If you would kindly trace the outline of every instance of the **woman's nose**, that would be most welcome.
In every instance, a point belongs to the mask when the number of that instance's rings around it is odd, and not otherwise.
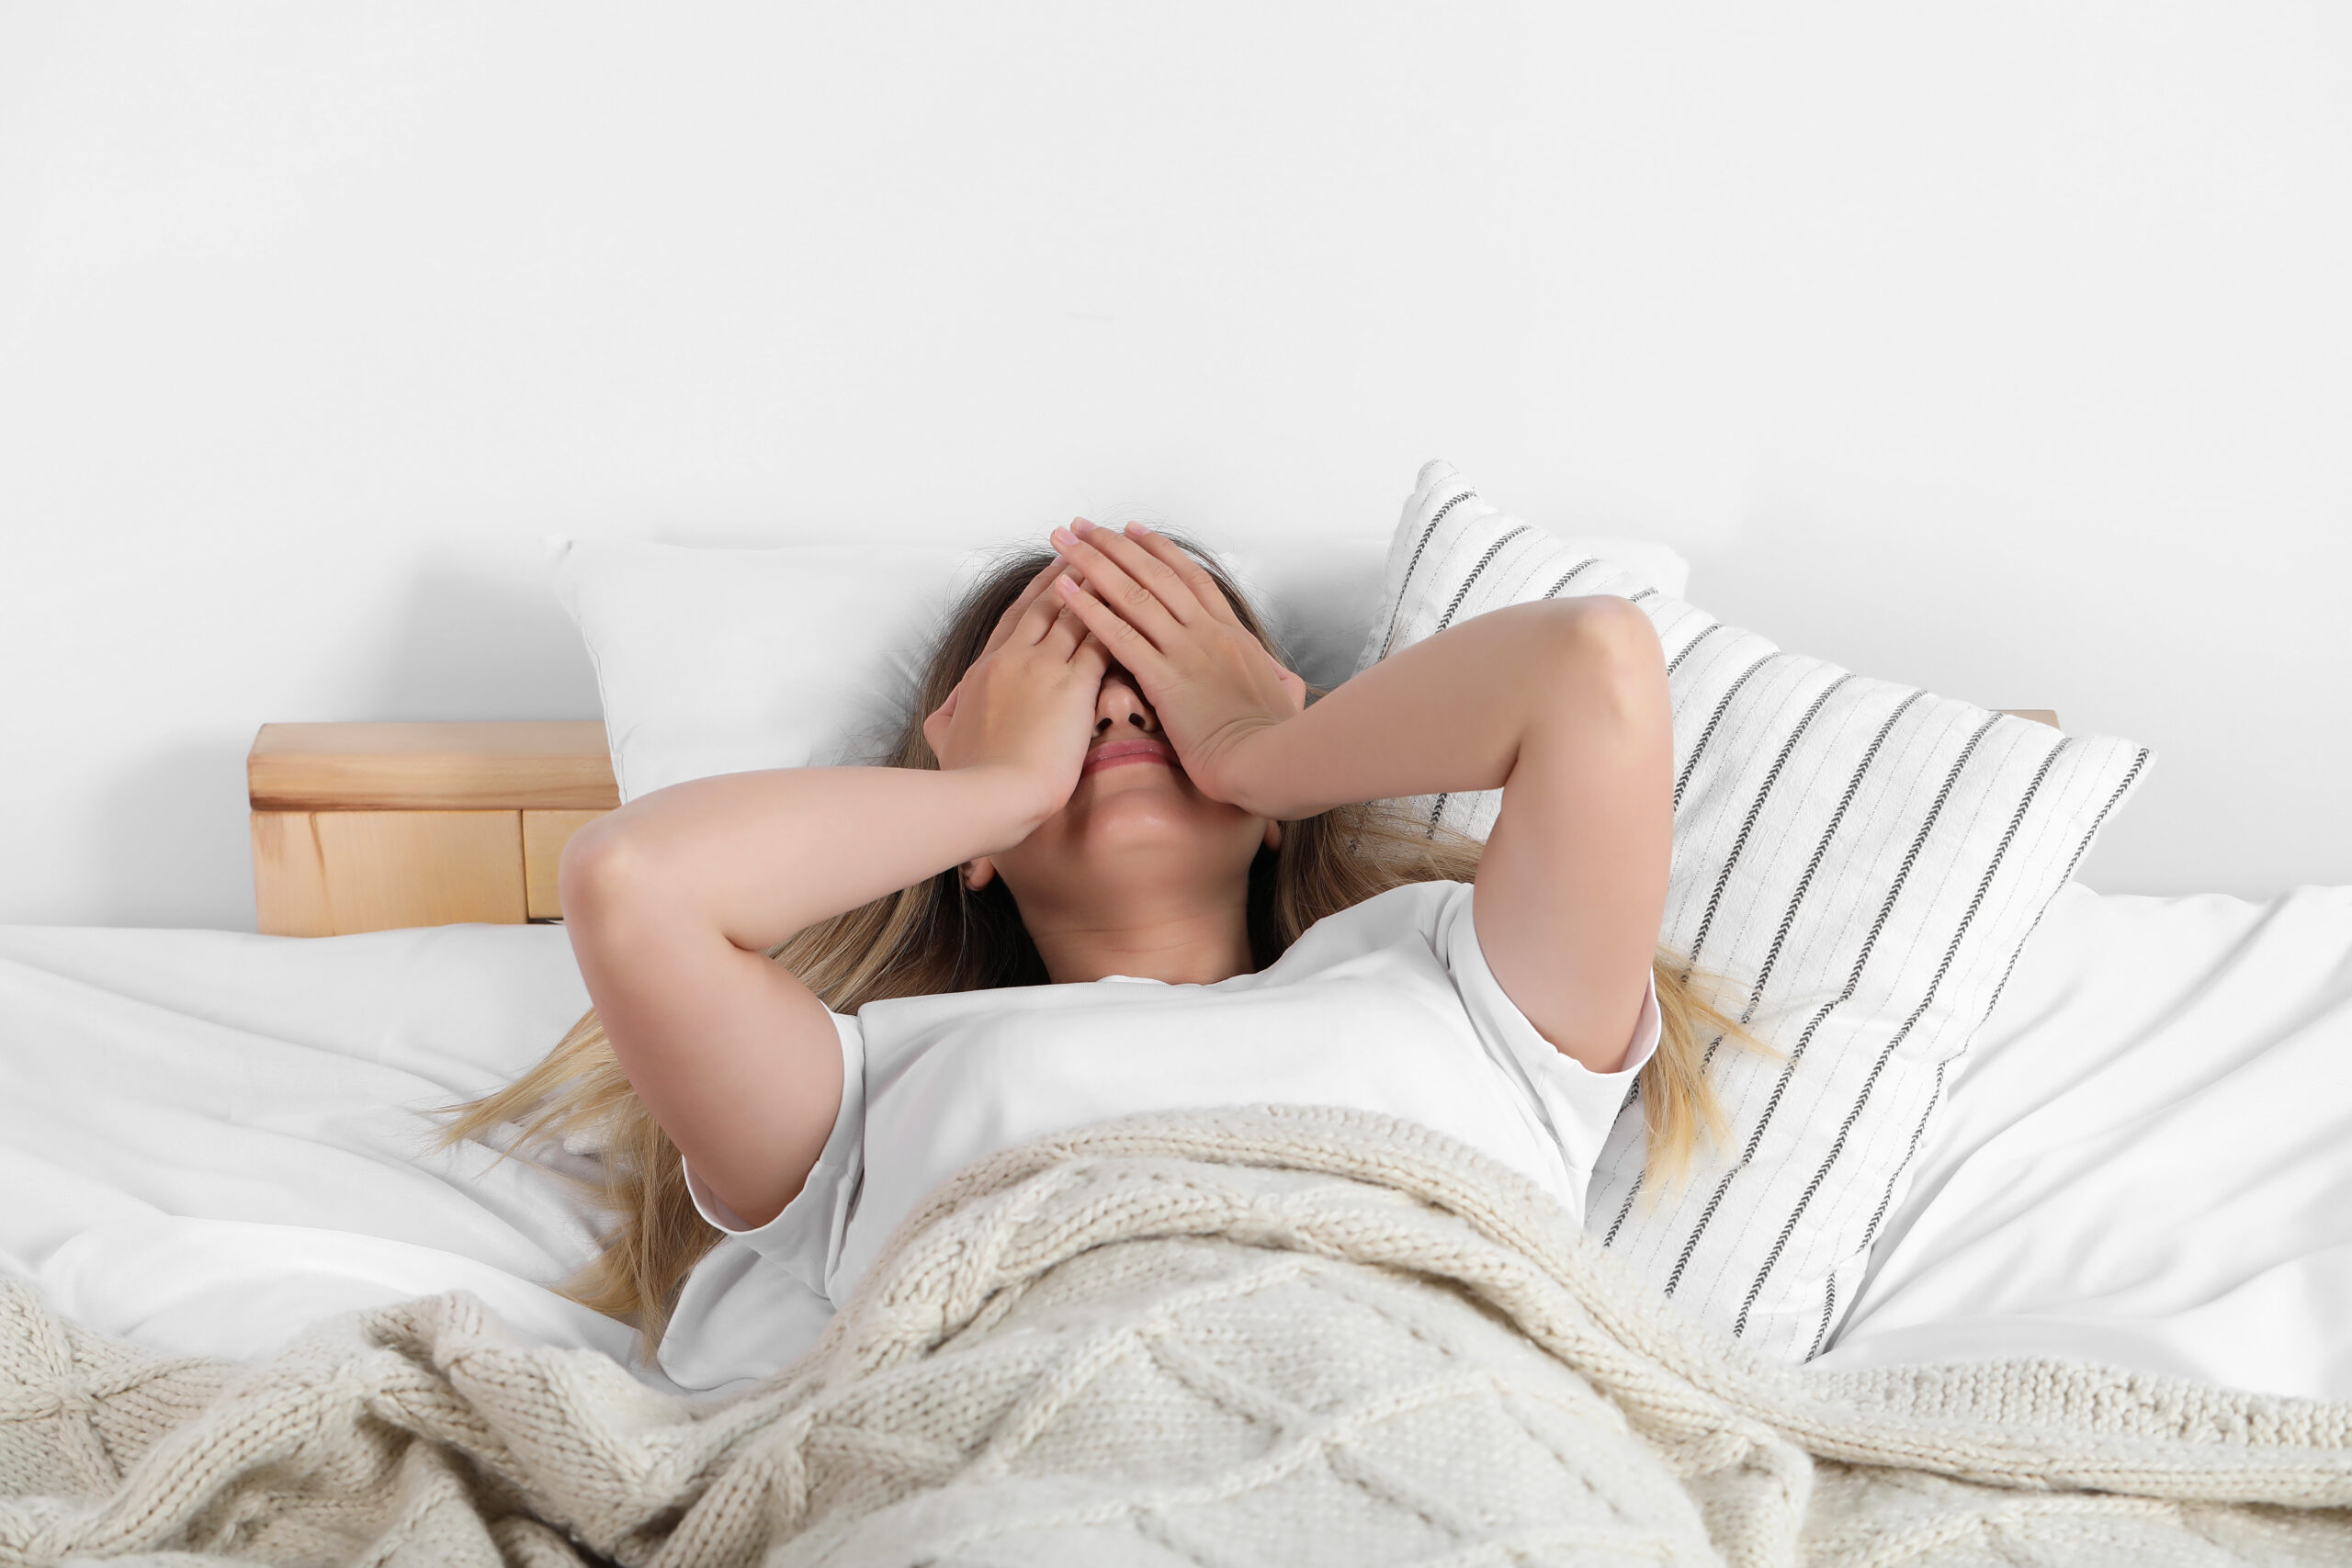
[[[1131,728],[1138,733],[1156,734],[1158,729],[1156,716],[1133,685],[1123,675],[1105,676],[1098,700],[1095,731],[1098,738],[1112,731]]]

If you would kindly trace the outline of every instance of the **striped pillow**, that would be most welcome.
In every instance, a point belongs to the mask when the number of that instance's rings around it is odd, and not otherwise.
[[[1733,627],[1490,505],[1447,464],[1430,463],[1406,506],[1386,562],[1384,605],[1357,668],[1492,608],[1547,597],[1611,592],[1644,604],[1665,645],[1674,715],[1676,815],[1672,874],[1661,942],[1726,981],[1725,998],[1786,1061],[1728,1049],[1711,1052],[1711,1076],[1734,1130],[1728,1148],[1702,1146],[1687,1187],[1640,1201],[1645,1133],[1635,1090],[1606,1145],[1588,1193],[1588,1227],[1700,1318],[1788,1362],[1818,1355],[1853,1297],[1880,1223],[1902,1197],[1949,1068],[1969,1044],[2041,915],[2150,761],[2149,750],[2120,739],[2067,738],[2046,727],[1783,651],[1760,636]],[[1409,800],[1408,808],[1484,840],[1499,807],[1499,790]]]

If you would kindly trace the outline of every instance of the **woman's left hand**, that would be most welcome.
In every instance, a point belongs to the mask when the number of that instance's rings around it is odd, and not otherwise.
[[[1082,587],[1065,573],[1054,589],[1136,682],[1193,785],[1208,797],[1250,809],[1250,775],[1244,759],[1253,737],[1300,713],[1306,706],[1306,684],[1244,626],[1213,578],[1182,548],[1139,524],[1123,533],[1080,521],[1083,530],[1057,529],[1052,539],[1085,581]]]

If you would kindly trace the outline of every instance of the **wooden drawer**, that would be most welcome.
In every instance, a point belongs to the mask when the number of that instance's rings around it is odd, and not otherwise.
[[[580,827],[619,804],[600,722],[485,721],[418,724],[264,725],[248,759],[258,930],[268,934],[314,936],[458,922],[512,923],[561,918],[555,877],[564,844]]]

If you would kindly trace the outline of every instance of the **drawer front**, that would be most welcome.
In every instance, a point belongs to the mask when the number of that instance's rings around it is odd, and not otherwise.
[[[526,810],[521,813],[527,915],[532,919],[556,919],[563,916],[558,888],[558,873],[564,846],[578,829],[605,813],[601,810]]]
[[[529,917],[522,811],[254,811],[251,814],[259,931],[266,934],[322,936],[458,922],[522,923]]]

